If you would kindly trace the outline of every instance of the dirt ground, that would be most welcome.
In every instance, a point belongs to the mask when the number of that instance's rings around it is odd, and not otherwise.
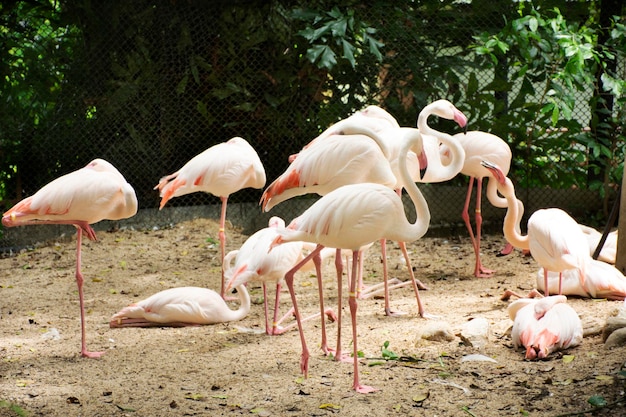
[[[362,382],[380,389],[374,394],[358,394],[351,391],[352,364],[333,362],[319,350],[319,320],[304,325],[311,353],[308,379],[303,379],[299,371],[300,341],[296,330],[281,336],[270,336],[249,330],[263,330],[262,292],[258,286],[249,286],[253,304],[250,314],[239,322],[186,328],[109,328],[109,317],[124,306],[172,286],[205,286],[218,289],[220,272],[216,222],[202,218],[161,230],[125,230],[98,233],[99,242],[83,242],[83,267],[88,323],[88,348],[108,351],[99,359],[81,359],[78,296],[74,279],[75,239],[73,235],[0,261],[0,416],[205,416],[228,415],[288,416],[397,416],[546,416],[571,415],[595,408],[587,400],[596,395],[610,403],[599,415],[624,415],[624,380],[618,375],[626,359],[626,348],[607,350],[595,330],[622,303],[604,300],[570,299],[589,333],[582,345],[539,362],[524,361],[523,351],[514,349],[507,331],[511,324],[500,296],[508,288],[525,293],[535,286],[536,262],[518,252],[505,257],[495,257],[505,242],[500,235],[487,235],[482,245],[485,265],[497,270],[493,277],[480,279],[472,277],[473,253],[466,234],[451,238],[424,238],[408,246],[417,276],[430,288],[421,293],[428,312],[449,323],[454,331],[471,318],[486,317],[491,325],[488,344],[480,349],[464,345],[459,337],[449,343],[420,340],[421,330],[434,320],[419,319],[414,295],[409,287],[391,292],[391,307],[408,313],[399,317],[384,317],[382,299],[368,299],[359,301],[358,322]],[[316,277],[302,274],[296,281],[300,307],[305,313],[318,311]],[[367,283],[377,283],[381,276],[380,253],[376,246],[369,251],[365,275]],[[325,268],[324,283],[327,307],[336,306],[336,281],[332,264]],[[406,280],[408,275],[397,246],[392,244],[389,256],[391,275]],[[246,237],[229,226],[227,250],[238,248]],[[352,350],[348,308],[344,308],[344,351]],[[480,352],[497,362],[461,362],[464,355]],[[400,359],[381,359],[384,342]],[[337,323],[328,323],[330,345],[334,344]],[[285,290],[281,310],[290,308],[289,296]],[[61,338],[49,338],[56,328]]]

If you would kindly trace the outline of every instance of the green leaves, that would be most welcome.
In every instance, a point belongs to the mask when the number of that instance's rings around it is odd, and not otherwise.
[[[357,64],[357,59],[362,56],[373,55],[378,61],[382,61],[382,55],[381,50],[385,45],[375,38],[376,29],[368,26],[365,22],[359,20],[355,17],[354,10],[348,8],[345,12],[334,6],[329,12],[318,14],[297,9],[292,15],[296,19],[307,21],[308,23],[306,28],[297,33],[310,43],[306,53],[306,58],[312,63],[316,64],[318,68],[332,69],[342,60],[346,60],[354,69]]]

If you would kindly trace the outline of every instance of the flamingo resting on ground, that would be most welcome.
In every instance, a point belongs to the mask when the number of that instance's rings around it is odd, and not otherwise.
[[[529,250],[534,259],[544,268],[544,281],[545,295],[549,296],[548,271],[558,272],[560,277],[558,294],[562,294],[562,272],[569,269],[576,269],[579,274],[580,283],[584,287],[586,266],[592,258],[589,253],[587,241],[577,222],[561,209],[555,208],[541,209],[534,212],[528,220],[527,235],[523,236],[518,232],[519,228],[518,202],[512,182],[495,165],[483,160],[483,166],[491,171],[498,182],[497,189],[507,200],[508,206],[504,221],[503,232],[507,241],[517,248]]]
[[[562,272],[562,293],[565,295],[573,295],[583,297],[616,300],[622,300],[626,298],[626,277],[616,268],[612,265],[602,261],[592,259],[586,264],[584,285],[580,282],[578,270],[574,269],[566,270]],[[548,278],[549,292],[554,293],[558,291],[559,279],[559,274],[554,272],[548,272]],[[544,292],[544,268],[539,268],[537,275],[537,288]]]
[[[285,221],[279,217],[274,216],[269,219],[268,227],[259,230],[249,237],[237,251],[231,251],[225,258],[225,275],[227,279],[226,291],[249,282],[261,282],[263,288],[266,334],[271,335],[277,335],[282,334],[294,327],[296,322],[284,327],[279,326],[286,318],[292,315],[293,309],[286,313],[282,318],[278,319],[280,293],[285,273],[304,258],[303,251],[305,247],[304,242],[298,241],[283,244],[271,251],[269,249],[272,242],[278,236],[277,227],[285,228]],[[267,282],[275,282],[276,290],[273,321],[270,327],[266,286]],[[332,321],[336,320],[336,314],[330,309],[324,309],[321,303],[321,312],[301,320],[304,322],[325,313]],[[325,344],[325,323],[322,319],[323,344]],[[236,258],[234,266],[230,267],[230,261],[232,257]]]
[[[81,246],[83,233],[92,241],[97,241],[95,232],[90,225],[104,219],[115,220],[128,218],[136,214],[138,205],[135,191],[114,166],[105,160],[95,159],[83,168],[60,177],[47,184],[32,196],[20,201],[3,215],[2,224],[6,227],[10,227],[35,224],[70,224],[75,226],[77,230],[76,267],[75,275],[78,288],[81,316],[81,353],[82,357],[97,358],[105,352],[91,352],[86,349],[85,314],[83,288],[84,279],[81,270]]]
[[[348,185],[338,188],[319,199],[301,215],[295,219],[284,229],[278,229],[279,234],[273,245],[294,241],[304,241],[318,244],[313,251],[285,275],[285,280],[290,292],[301,338],[302,352],[300,364],[302,373],[307,376],[309,353],[305,339],[293,283],[296,271],[310,259],[316,257],[325,246],[352,250],[352,277],[350,281],[349,302],[352,322],[353,342],[353,389],[361,393],[373,392],[375,388],[361,384],[359,379],[357,329],[357,306],[356,291],[358,263],[361,255],[360,248],[372,242],[382,239],[392,239],[398,241],[413,241],[422,237],[429,228],[430,215],[427,204],[418,188],[411,180],[406,164],[406,155],[411,147],[418,156],[422,154],[422,141],[418,130],[409,130],[407,136],[402,138],[404,145],[401,151],[400,170],[408,193],[415,206],[416,216],[415,224],[407,220],[402,200],[396,192],[388,187],[378,184],[368,183]],[[341,354],[341,310],[342,290],[340,265],[337,265],[338,293],[338,328],[336,358],[345,359]],[[418,285],[414,284],[419,310],[424,311],[419,298]]]
[[[581,320],[574,309],[566,303],[567,299],[563,294],[541,298],[521,298],[511,303],[508,307],[509,316],[513,323],[511,337],[515,347],[524,346],[526,349],[525,358],[530,360],[537,359],[545,359],[551,352],[579,345],[583,338],[583,330]]]
[[[227,202],[229,195],[244,188],[250,187],[260,189],[265,185],[266,177],[264,168],[257,153],[245,139],[239,137],[235,137],[226,142],[214,145],[190,160],[178,171],[162,178],[154,188],[159,190],[161,198],[160,209],[172,198],[196,192],[206,192],[220,197],[222,203],[219,233],[221,261],[222,262],[220,295],[224,298],[225,292],[224,271],[223,262],[225,254],[225,244],[226,240],[225,229]]]
[[[608,234],[597,259],[606,263],[615,264],[617,249],[618,231],[614,230]],[[591,227],[581,224],[580,226],[587,239],[591,256],[593,256],[602,237],[602,233]]]
[[[238,297],[240,301],[240,307],[236,310],[232,310],[220,295],[211,289],[198,287],[179,287],[163,290],[141,301],[131,304],[112,316],[109,323],[111,328],[170,326],[177,327],[220,323],[240,320],[246,317],[250,310],[250,298],[244,284],[236,288]]]

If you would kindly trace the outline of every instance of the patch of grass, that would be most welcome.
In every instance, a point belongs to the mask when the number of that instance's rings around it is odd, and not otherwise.
[[[0,400],[0,409],[6,408],[7,409],[11,411],[16,415],[22,417],[26,417],[30,414],[20,406],[18,405],[5,400]]]

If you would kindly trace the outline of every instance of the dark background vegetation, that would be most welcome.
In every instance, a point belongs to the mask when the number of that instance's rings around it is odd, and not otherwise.
[[[245,137],[260,154],[270,182],[285,169],[288,157],[332,123],[370,104],[378,104],[396,117],[401,125],[414,126],[421,107],[441,97],[451,100],[470,117],[470,128],[492,132],[508,141],[515,155],[510,175],[519,188],[529,190],[540,205],[551,206],[548,195],[542,199],[541,189],[594,189],[593,210],[584,211],[584,221],[597,224],[604,221],[621,181],[624,156],[626,29],[622,1],[457,1],[441,0],[356,2],[292,1],[111,0],[107,2],[32,0],[1,2],[0,11],[0,70],[4,78],[0,86],[0,198],[5,209],[51,180],[99,157],[112,161],[136,189],[141,208],[156,208],[159,198],[153,187],[161,176],[173,172],[202,150],[235,136]],[[214,204],[215,197],[196,194],[172,200],[172,205]],[[230,201],[257,202],[261,190],[246,190],[233,195]],[[455,131],[453,123],[431,119],[430,123],[442,130]],[[468,180],[460,175],[451,184],[464,187]],[[449,204],[443,194],[438,204]]]

